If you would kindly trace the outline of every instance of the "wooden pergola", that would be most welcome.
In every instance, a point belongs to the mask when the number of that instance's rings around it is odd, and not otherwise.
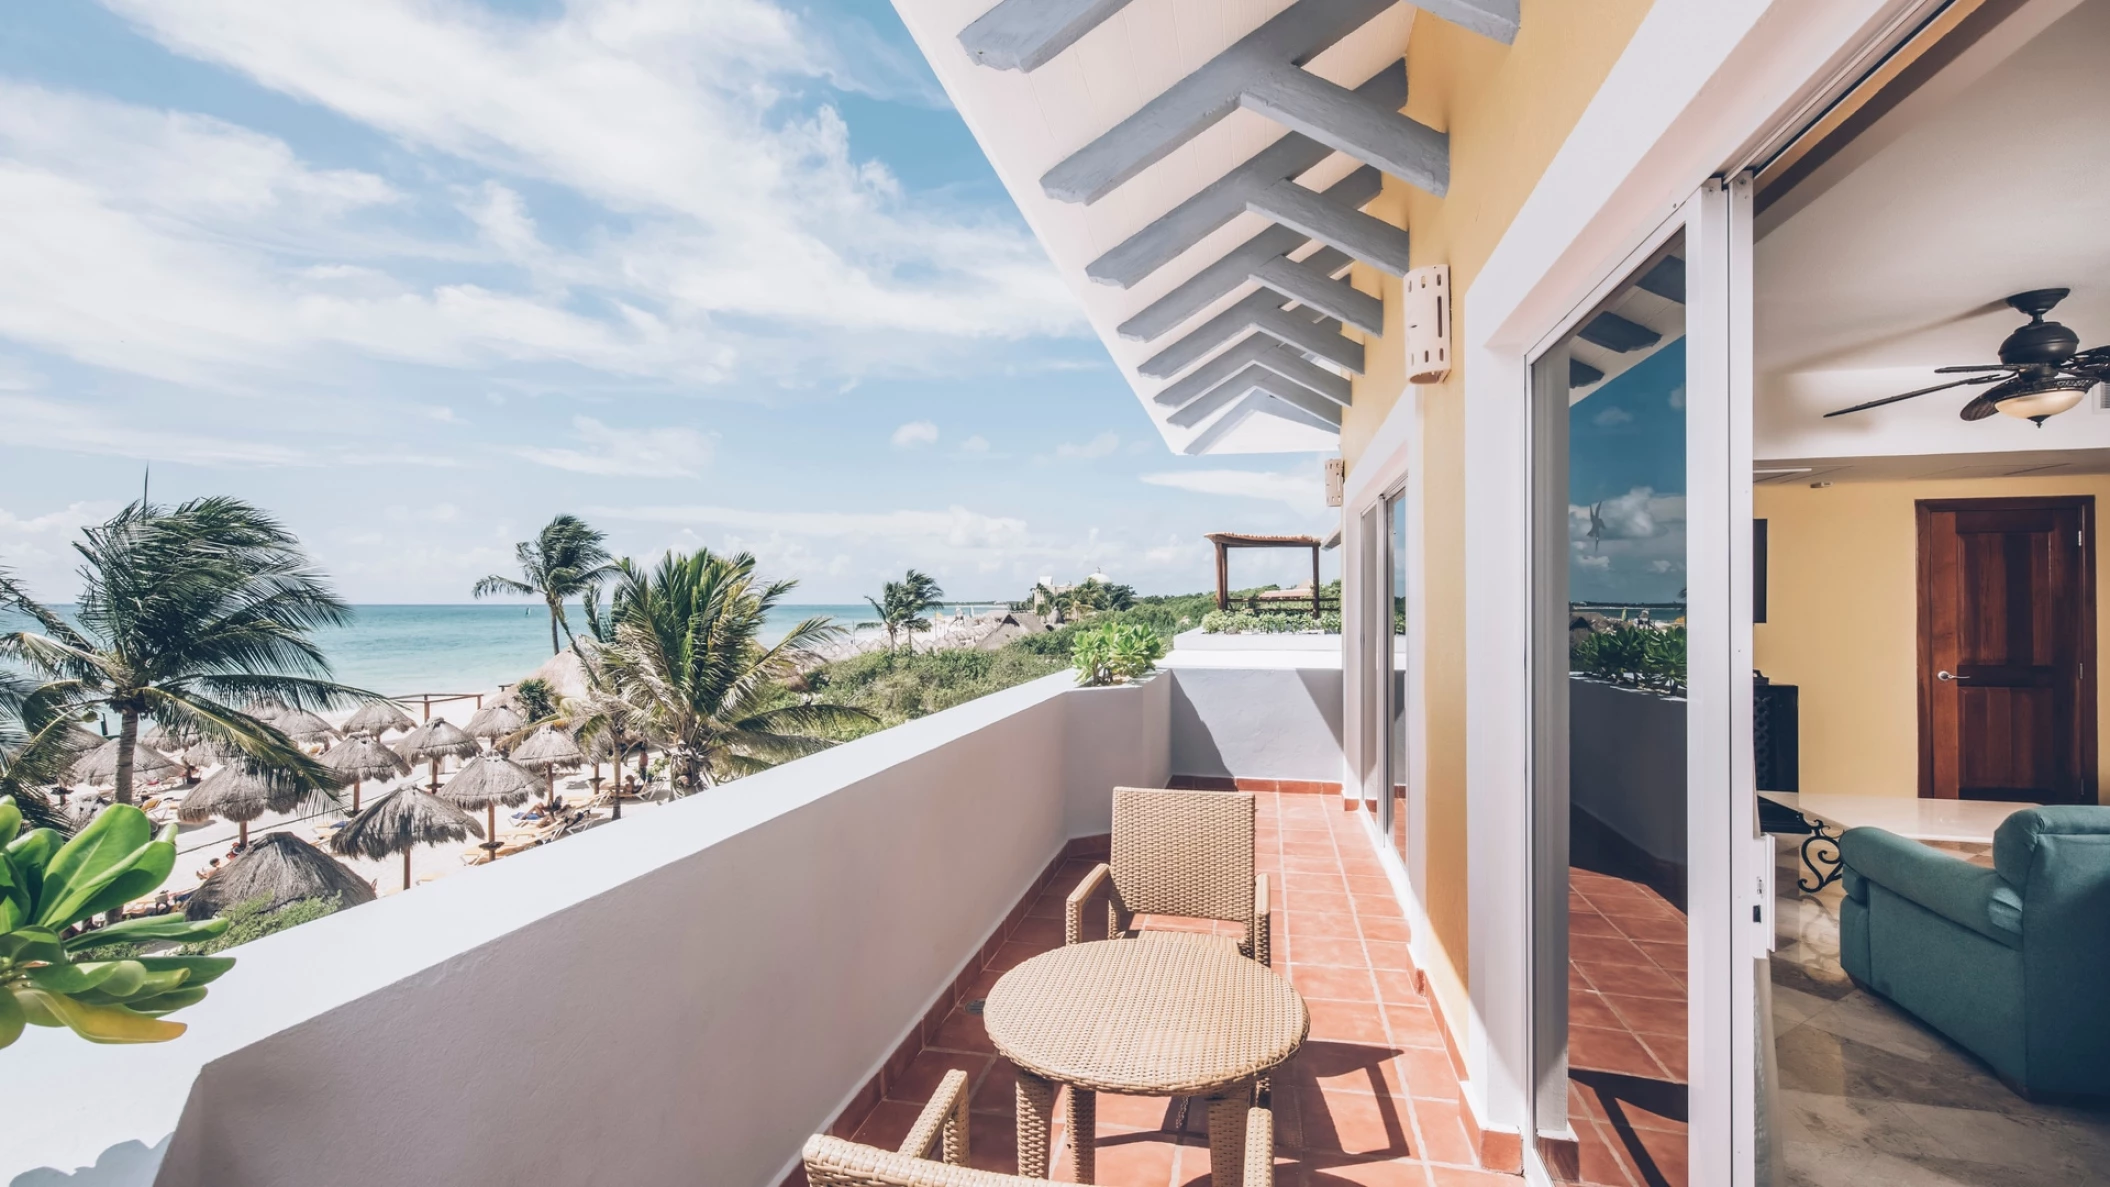
[[[1219,610],[1229,610],[1228,551],[1234,548],[1309,548],[1312,560],[1311,613],[1316,620],[1321,614],[1320,579],[1320,553],[1325,542],[1316,537],[1305,535],[1286,536],[1231,533],[1210,533],[1205,536],[1215,547],[1216,573],[1216,602]]]

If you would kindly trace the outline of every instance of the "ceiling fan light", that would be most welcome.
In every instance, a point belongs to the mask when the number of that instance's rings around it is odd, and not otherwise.
[[[2068,376],[2055,376],[2047,379],[2030,382],[2014,393],[1999,400],[1996,405],[1998,411],[2006,416],[2033,421],[2040,426],[2045,419],[2076,407],[2094,383],[2090,380]]]

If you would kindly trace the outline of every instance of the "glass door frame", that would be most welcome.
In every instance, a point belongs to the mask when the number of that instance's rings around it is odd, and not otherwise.
[[[1542,438],[1545,417],[1567,414],[1565,395],[1551,408],[1536,377],[1555,360],[1565,338],[1652,254],[1681,231],[1685,236],[1687,345],[1687,568],[1688,1150],[1691,1183],[1754,1183],[1758,1031],[1755,1011],[1772,929],[1771,847],[1756,827],[1751,746],[1751,184],[1742,177],[1709,180],[1649,233],[1525,355],[1527,506],[1530,514],[1526,781],[1531,838],[1524,1103],[1534,1140],[1523,1143],[1527,1175],[1537,1182],[1552,1176],[1550,1139],[1573,1138],[1566,1110],[1567,910],[1566,682],[1568,673],[1566,606],[1550,607],[1547,595],[1566,586],[1567,496],[1550,488]]]

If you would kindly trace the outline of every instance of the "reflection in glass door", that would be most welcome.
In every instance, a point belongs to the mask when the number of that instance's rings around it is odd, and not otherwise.
[[[1386,792],[1380,823],[1392,847],[1404,862],[1408,858],[1407,841],[1408,813],[1407,806],[1408,764],[1406,681],[1407,506],[1403,490],[1385,499],[1385,596],[1382,603],[1389,621],[1384,631],[1387,664],[1384,699]]]
[[[1534,364],[1535,575],[1534,828],[1540,878],[1535,900],[1537,1114],[1541,1133],[1572,1132],[1579,1146],[1557,1171],[1574,1182],[1684,1184],[1688,1165],[1687,609],[1688,605],[1685,242],[1682,232],[1663,244]]]

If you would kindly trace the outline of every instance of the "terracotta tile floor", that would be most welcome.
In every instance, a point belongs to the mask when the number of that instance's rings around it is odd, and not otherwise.
[[[1305,993],[1313,1017],[1312,1037],[1296,1059],[1274,1078],[1279,1184],[1288,1187],[1515,1184],[1516,1178],[1479,1171],[1460,1113],[1459,1089],[1435,1018],[1414,985],[1403,915],[1385,881],[1364,829],[1333,795],[1259,793],[1260,868],[1272,881],[1274,965]],[[971,1078],[973,1119],[970,1160],[977,1167],[1016,1173],[1011,1068],[992,1051],[976,1010],[997,973],[989,971],[948,1016],[856,1133],[856,1140],[888,1148],[898,1144],[939,1078],[951,1067],[964,1068]],[[1181,1187],[1210,1181],[1203,1106],[1182,1110],[1178,1100],[1101,1096],[1097,1129],[1098,1182],[1114,1187]],[[1063,899],[1093,863],[1073,860],[1061,868],[991,963],[997,968],[1059,944]],[[1073,1162],[1059,1126],[1053,1178],[1069,1179]],[[1145,926],[1177,927],[1178,921],[1145,919]]]
[[[1686,1064],[1686,918],[1680,911],[1649,886],[1573,867],[1570,871],[1570,1121],[1580,1140],[1580,1182],[1611,1187],[1683,1187],[1687,1183]]]

